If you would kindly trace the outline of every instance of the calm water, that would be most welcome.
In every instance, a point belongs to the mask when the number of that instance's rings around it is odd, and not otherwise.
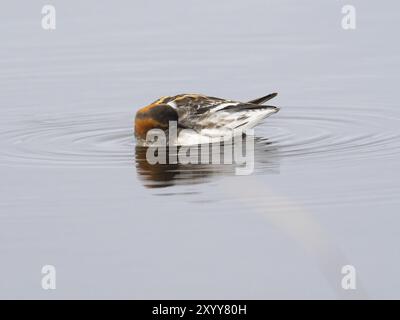
[[[357,10],[357,30],[345,31],[341,27],[343,1],[204,1],[116,1],[55,1],[58,29],[46,32],[40,26],[42,1],[5,1],[0,4],[0,175],[0,298],[237,298],[400,298],[400,197],[400,109],[398,102],[400,47],[395,39],[400,5],[392,0],[380,5],[364,1],[351,1]],[[248,100],[275,91],[281,93],[274,102],[282,110],[256,129],[254,174],[247,176],[235,176],[234,166],[188,165],[150,166],[144,159],[144,150],[136,146],[132,133],[132,122],[136,110],[163,95],[193,92],[240,100]],[[57,290],[44,291],[41,287],[41,267],[48,263],[57,268]],[[348,264],[355,266],[357,273],[357,291],[346,291],[341,288],[341,267]]]

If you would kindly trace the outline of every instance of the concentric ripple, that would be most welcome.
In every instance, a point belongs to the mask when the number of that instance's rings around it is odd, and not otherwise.
[[[6,131],[1,132],[1,140],[0,163],[8,165],[70,166],[117,167],[132,165],[134,161],[134,142],[131,124],[132,115],[124,113],[102,113],[98,114],[81,114],[35,117],[34,119],[24,120],[7,124],[10,128]]]
[[[379,108],[374,109],[343,107],[328,108],[288,107],[275,119],[270,119],[269,125],[262,126],[259,135],[268,138],[272,145],[279,149],[280,158],[300,160],[300,158],[308,158],[331,161],[350,160],[359,160],[374,157],[382,158],[399,155],[400,149],[400,119],[396,117],[394,111],[387,108],[383,111],[379,111]]]
[[[264,158],[268,158],[272,149],[274,158],[300,161],[309,158],[329,161],[352,160],[375,157],[383,158],[398,155],[400,151],[400,132],[399,119],[394,116],[395,112],[387,108],[382,112],[379,108],[369,109],[358,107],[344,107],[326,108],[294,106],[282,108],[280,113],[270,118],[256,130],[256,165],[263,166]],[[78,166],[101,167],[121,167],[134,165],[135,147],[132,126],[133,113],[107,113],[44,115],[2,123],[0,142],[0,164],[11,166]]]

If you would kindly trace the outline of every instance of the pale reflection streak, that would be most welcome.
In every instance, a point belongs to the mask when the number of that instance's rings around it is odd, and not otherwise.
[[[311,212],[308,212],[305,208],[286,197],[278,194],[270,189],[255,176],[248,176],[245,184],[241,178],[240,182],[234,179],[229,179],[229,182],[222,181],[219,185],[224,192],[228,193],[232,199],[236,199],[247,209],[260,214],[270,223],[289,236],[306,250],[310,256],[315,258],[323,275],[327,280],[331,288],[337,297],[341,299],[367,299],[368,296],[357,273],[357,290],[344,290],[341,286],[342,275],[341,270],[342,266],[353,263],[348,260],[344,254],[331,240],[327,231],[320,225]]]

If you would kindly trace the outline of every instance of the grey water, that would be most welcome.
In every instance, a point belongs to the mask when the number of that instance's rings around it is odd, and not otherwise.
[[[398,101],[400,77],[400,46],[395,34],[400,27],[398,2],[350,1],[356,9],[356,30],[344,30],[341,24],[345,1],[290,0],[210,1],[50,1],[56,7],[56,30],[44,30],[41,25],[43,1],[20,1],[2,0],[0,9],[0,298],[68,299],[72,298],[175,299],[301,299],[400,298],[400,110]],[[275,91],[280,94],[272,103],[282,108],[256,129],[254,173],[246,176],[236,175],[232,165],[149,165],[133,137],[133,120],[136,110],[162,96],[193,92],[237,100],[249,100]],[[56,290],[44,290],[41,286],[43,265],[53,265],[56,269]],[[356,272],[356,290],[344,290],[342,266],[353,265]]]

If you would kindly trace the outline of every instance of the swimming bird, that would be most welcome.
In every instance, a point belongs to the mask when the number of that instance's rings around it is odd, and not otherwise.
[[[173,143],[177,145],[188,145],[221,141],[225,139],[239,134],[243,134],[248,129],[254,128],[256,126],[267,117],[279,111],[278,107],[267,105],[263,105],[263,103],[275,97],[277,93],[270,94],[247,102],[242,102],[213,97],[197,94],[183,94],[172,96],[165,96],[142,108],[137,111],[135,119],[135,136],[139,145],[150,145],[151,143],[146,137],[148,132],[153,129],[160,129],[168,134],[171,123],[175,123],[177,130],[177,137]]]

